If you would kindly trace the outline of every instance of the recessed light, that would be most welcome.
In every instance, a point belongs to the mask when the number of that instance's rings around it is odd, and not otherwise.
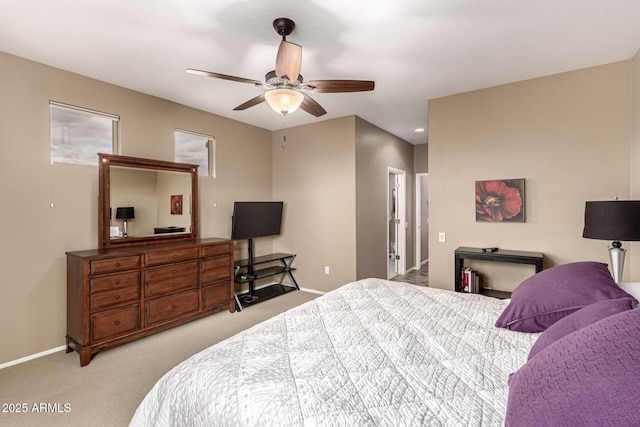
[[[423,132],[426,130],[423,128],[415,128],[414,131],[418,133]]]

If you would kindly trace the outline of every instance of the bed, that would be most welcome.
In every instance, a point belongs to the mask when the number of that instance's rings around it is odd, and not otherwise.
[[[509,301],[376,279],[356,281],[270,319],[194,355],[165,374],[142,401],[131,422],[131,426],[485,426],[528,427],[640,426],[640,312],[637,299],[614,282],[605,263],[577,262],[549,268],[523,281],[514,291]]]
[[[495,327],[494,323],[510,301],[377,279],[367,279],[348,284],[319,298],[281,314],[198,353],[174,368],[161,378],[141,403],[131,422],[131,426],[162,425],[227,426],[322,426],[330,425],[413,426],[503,426],[507,400],[509,375],[522,366],[539,334],[517,332]]]

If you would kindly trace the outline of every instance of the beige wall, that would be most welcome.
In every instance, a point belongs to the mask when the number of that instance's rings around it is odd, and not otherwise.
[[[430,250],[430,285],[442,288],[453,289],[453,251],[459,246],[495,246],[505,249],[539,251],[545,253],[545,267],[572,261],[589,260],[608,262],[607,249],[609,242],[581,238],[585,200],[605,200],[617,196],[625,200],[630,194],[629,152],[630,148],[630,62],[625,61],[432,100],[429,104]],[[526,223],[475,223],[474,208],[474,180],[526,178]],[[532,272],[529,266],[501,265],[497,263],[478,263],[476,269],[485,274],[488,285],[509,291]],[[438,243],[438,232],[446,232],[446,243]]]
[[[413,146],[414,154],[413,153],[414,159],[414,169],[415,173],[428,173],[428,150],[429,144],[420,144]]]
[[[229,237],[232,202],[237,199],[270,199],[272,192],[271,157],[271,132],[190,108],[5,54],[0,52],[0,85],[2,89],[0,140],[0,180],[6,203],[1,215],[4,228],[0,250],[0,267],[4,275],[1,283],[0,364],[63,345],[66,328],[66,265],[65,252],[97,247],[98,166],[49,165],[49,100],[56,101],[121,115],[121,154],[167,160],[173,160],[174,130],[178,128],[216,136],[218,179],[201,177],[199,181],[200,203],[200,235]],[[243,167],[238,167],[238,159],[242,159]]]
[[[355,172],[355,117],[351,116],[274,132],[272,143],[273,179],[273,199],[285,201],[282,235],[274,239],[274,250],[298,254],[294,264],[297,270],[294,274],[301,287],[324,291],[329,291],[356,279],[356,224],[355,201],[356,195]],[[331,274],[324,274],[324,266],[329,266]]]
[[[640,200],[640,51],[638,51],[631,61],[631,71],[630,75],[631,95],[630,107],[631,111],[630,164],[631,181],[630,184],[630,198],[636,200]],[[640,281],[640,243],[628,243],[622,247],[627,247],[630,251],[625,261],[626,280],[633,281]]]
[[[415,265],[414,248],[414,198],[414,173],[413,146],[405,141],[360,118],[356,118],[355,148],[356,152],[355,172],[356,176],[356,219],[357,241],[357,279],[369,277],[387,278],[388,249],[387,244],[388,210],[387,195],[389,167],[406,171],[406,270]]]

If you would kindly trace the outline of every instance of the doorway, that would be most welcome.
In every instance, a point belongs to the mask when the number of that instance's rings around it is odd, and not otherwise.
[[[404,274],[406,267],[406,261],[405,257],[406,249],[406,188],[405,181],[406,175],[405,171],[393,168],[388,168],[388,203],[387,210],[388,214],[387,229],[388,266],[387,271],[387,280],[399,274]]]
[[[428,265],[429,253],[429,220],[428,173],[416,173],[416,194],[415,198],[416,202],[416,233],[415,240],[416,244],[415,251],[416,258],[415,263],[417,269],[422,270],[424,266]]]

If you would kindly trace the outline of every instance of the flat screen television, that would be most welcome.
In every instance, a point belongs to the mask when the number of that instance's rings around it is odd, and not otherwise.
[[[231,239],[236,240],[250,239],[271,236],[280,234],[283,208],[283,202],[235,202],[232,220],[232,228]]]

